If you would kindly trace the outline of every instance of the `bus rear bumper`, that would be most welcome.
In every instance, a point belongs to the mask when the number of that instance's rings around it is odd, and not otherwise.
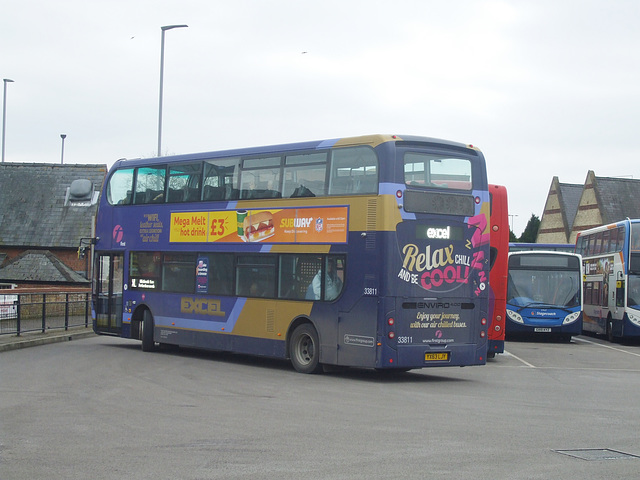
[[[487,343],[480,344],[468,344],[439,346],[435,347],[427,345],[423,346],[419,345],[401,346],[392,354],[387,355],[387,358],[381,358],[379,368],[397,368],[412,369],[432,367],[459,366],[484,365],[486,363],[487,351]]]

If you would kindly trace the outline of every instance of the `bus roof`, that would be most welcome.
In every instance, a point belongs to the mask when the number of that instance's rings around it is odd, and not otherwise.
[[[575,244],[549,243],[536,243],[514,242],[510,242],[509,245],[509,250],[513,252],[520,251],[540,251],[545,250],[549,251],[572,252],[575,248]]]
[[[132,159],[121,158],[115,162],[114,166],[135,166],[163,162],[175,162],[197,160],[204,158],[218,158],[297,151],[323,149],[365,145],[376,147],[387,142],[411,142],[451,147],[468,150],[474,154],[480,150],[476,146],[430,137],[407,135],[374,134],[360,136],[292,143],[232,149],[157,157],[138,158]]]
[[[615,228],[623,225],[636,224],[640,223],[640,219],[631,219],[627,218],[627,219],[622,220],[584,230],[577,233],[577,237],[585,236],[584,235]]]

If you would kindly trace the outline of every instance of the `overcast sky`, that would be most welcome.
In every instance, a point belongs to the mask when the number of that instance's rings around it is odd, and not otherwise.
[[[514,232],[520,235],[532,213],[541,217],[553,175],[563,183],[583,184],[590,168],[599,176],[640,178],[638,132],[640,117],[640,0],[532,0],[528,1],[436,0],[102,0],[5,0],[0,9],[0,77],[15,80],[7,85],[5,162],[61,163],[61,134],[66,133],[64,163],[101,163],[110,166],[116,159],[154,156],[157,151],[161,25],[185,24],[189,27],[165,32],[162,154],[174,154],[378,133],[423,135],[474,144],[486,155],[490,183],[507,185]]]

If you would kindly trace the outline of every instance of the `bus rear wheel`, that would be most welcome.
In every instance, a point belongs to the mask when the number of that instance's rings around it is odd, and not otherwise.
[[[318,373],[322,370],[322,366],[319,362],[319,340],[318,335],[314,327],[310,324],[304,324],[295,328],[291,337],[289,351],[290,360],[295,370],[301,373],[305,373],[309,374]]]
[[[140,325],[141,329],[141,333],[140,337],[142,341],[142,351],[146,352],[155,351],[155,344],[153,335],[154,329],[154,322],[152,314],[149,310],[145,309],[143,313],[143,318]]]

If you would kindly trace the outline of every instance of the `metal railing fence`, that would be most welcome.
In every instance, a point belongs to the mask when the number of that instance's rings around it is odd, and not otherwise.
[[[62,329],[66,330],[70,327],[84,326],[89,328],[91,316],[91,310],[90,306],[91,294],[90,290],[66,290],[62,291],[50,290],[20,290],[0,290],[0,335],[12,334],[19,336],[23,333],[34,332],[44,332],[54,329]]]

